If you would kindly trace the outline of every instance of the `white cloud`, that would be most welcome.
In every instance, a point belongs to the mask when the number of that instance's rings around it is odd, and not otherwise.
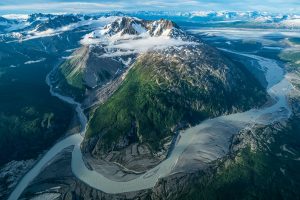
[[[203,28],[199,29],[195,29],[189,30],[191,32],[195,34],[199,33],[208,35],[213,36],[219,36],[232,40],[256,41],[258,41],[266,45],[274,45],[278,46],[278,42],[276,40],[272,40],[272,37],[279,37],[277,36],[286,37],[300,37],[300,33],[299,32],[287,29],[263,29],[235,28],[222,28],[208,29]]]
[[[150,50],[160,50],[165,49],[171,47],[177,47],[187,45],[198,45],[194,42],[185,41],[178,39],[171,38],[167,36],[152,37],[148,36],[142,37],[135,37],[127,35],[124,35],[118,39],[114,38],[111,40],[107,38],[87,39],[86,38],[81,41],[82,45],[100,44],[104,44],[106,49],[107,53],[101,55],[101,57],[116,57],[142,53],[146,52]]]
[[[29,17],[29,15],[25,14],[5,14],[7,15],[3,15],[1,16],[7,19],[23,20],[27,20]]]
[[[31,12],[68,12],[73,13],[92,12],[109,11],[113,9],[121,9],[124,7],[123,6],[116,3],[99,3],[79,2],[57,2],[53,3],[43,3],[21,4],[16,4],[0,5],[0,11],[22,11],[22,12],[26,11],[30,13]]]
[[[141,53],[145,52],[149,50],[156,50],[163,49],[174,46],[179,46],[195,44],[196,43],[184,41],[180,39],[175,39],[165,36],[161,36],[159,37],[148,37],[132,40],[125,40],[117,44],[115,44],[107,46],[108,49],[119,49],[135,51]]]
[[[24,1],[14,0],[1,0],[0,7],[0,13],[4,14],[19,13],[29,13],[38,12],[51,13],[56,12],[79,13],[91,13],[107,11],[126,11],[147,10],[152,11],[156,10],[183,11],[212,10],[218,11],[222,10],[239,11],[250,11],[255,10],[272,12],[295,13],[300,13],[300,0],[243,0],[244,1],[238,0],[153,0],[147,1],[125,0],[76,0],[28,0]]]
[[[185,11],[208,10],[244,10],[242,11],[251,10],[282,12],[300,12],[300,2],[297,0],[267,0],[263,1],[259,0],[247,0],[243,1],[237,0],[169,0],[153,0],[147,1],[125,0],[104,0],[100,1],[94,0],[88,0],[82,1],[78,0],[78,2],[70,0],[61,1],[57,0],[28,0],[22,3],[18,0],[3,0],[0,4],[0,12],[10,13],[13,11],[17,11],[18,13],[45,12],[64,12],[81,13],[94,12],[123,10],[170,10]]]
[[[284,26],[292,28],[299,28],[300,26],[300,18],[296,18],[294,19],[289,19],[282,22],[281,24]]]
[[[126,56],[134,54],[137,54],[138,52],[139,51],[131,50],[124,51],[116,50],[118,51],[106,53],[101,55],[100,57],[105,57],[103,58],[108,57],[117,57]]]

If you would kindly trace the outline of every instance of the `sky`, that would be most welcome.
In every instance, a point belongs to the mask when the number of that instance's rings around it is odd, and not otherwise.
[[[41,12],[46,13],[91,13],[109,11],[137,11],[141,10],[148,11],[203,11],[212,10],[217,11],[221,10],[236,11],[263,11],[277,13],[300,13],[300,0],[152,0],[148,1],[144,0],[140,1],[136,0],[59,0],[0,0],[0,14],[17,14]]]

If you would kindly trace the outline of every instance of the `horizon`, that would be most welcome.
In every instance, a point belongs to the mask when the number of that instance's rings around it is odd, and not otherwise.
[[[279,0],[267,0],[263,3],[257,0],[242,2],[235,0],[226,1],[226,0],[217,1],[199,0],[188,0],[183,2],[179,0],[157,0],[141,2],[136,2],[132,0],[127,0],[123,1],[119,0],[115,1],[107,0],[102,1],[90,0],[82,1],[66,0],[62,1],[54,0],[48,0],[44,1],[38,0],[29,0],[25,3],[20,3],[20,1],[14,0],[5,0],[0,3],[0,15],[11,14],[21,14],[44,13],[96,13],[117,11],[124,12],[147,11],[169,11],[176,12],[180,11],[182,12],[205,11],[230,11],[235,12],[239,11],[243,12],[247,12],[255,11],[273,13],[296,14],[300,14],[300,2],[293,0],[285,0],[287,1]]]
[[[233,13],[237,13],[241,14],[246,13],[254,13],[256,12],[262,15],[273,15],[271,16],[278,15],[293,15],[298,18],[298,14],[300,19],[300,11],[299,13],[293,12],[273,12],[269,11],[247,10],[243,11],[235,10],[193,10],[189,11],[169,10],[135,10],[137,11],[131,10],[119,10],[111,11],[79,12],[50,12],[52,11],[46,12],[48,11],[42,12],[38,11],[34,12],[18,12],[2,13],[0,9],[0,16],[6,18],[20,17],[24,16],[29,16],[35,14],[63,15],[95,15],[110,14],[117,13],[121,13],[125,15],[127,14],[142,13],[147,13],[147,11],[150,15],[151,13],[162,14],[166,14],[171,16],[175,15],[184,14],[196,14],[195,16],[200,16],[202,15],[197,15],[197,13],[204,13],[208,14],[213,13],[223,13],[223,14],[232,12]]]

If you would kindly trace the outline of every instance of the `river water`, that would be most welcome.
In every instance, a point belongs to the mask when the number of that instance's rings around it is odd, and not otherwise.
[[[231,123],[241,124],[244,128],[249,127],[249,124],[262,124],[266,125],[289,117],[291,113],[287,100],[287,96],[292,89],[292,86],[286,78],[284,71],[275,60],[249,54],[242,54],[223,49],[223,51],[240,55],[248,59],[253,59],[257,60],[260,66],[256,66],[264,71],[266,79],[268,83],[267,90],[268,94],[273,98],[275,103],[269,106],[258,109],[253,109],[242,113],[238,113],[219,117],[212,119],[206,120],[196,126],[180,132],[177,143],[169,157],[157,166],[135,179],[125,182],[120,182],[111,180],[96,172],[87,168],[83,161],[80,146],[86,131],[87,123],[87,119],[80,104],[70,97],[64,96],[55,92],[51,83],[51,74],[55,68],[50,72],[46,79],[47,84],[49,85],[51,94],[68,103],[76,107],[76,111],[82,127],[80,133],[72,135],[64,139],[53,146],[21,180],[11,194],[8,200],[17,200],[22,193],[30,183],[55,156],[64,149],[73,145],[74,147],[72,154],[72,171],[77,178],[90,186],[106,193],[119,193],[136,191],[154,187],[160,177],[168,176],[176,166],[180,164],[179,159],[187,147],[191,146],[200,140],[204,144],[209,142],[210,146],[205,152],[209,151],[208,154],[216,154],[211,160],[219,158],[221,154],[215,153],[219,150],[210,147],[219,145],[219,141],[208,140],[205,130],[209,128],[213,129],[216,122],[221,122],[223,123],[227,121]],[[206,145],[201,146],[197,145],[197,148],[206,148]]]

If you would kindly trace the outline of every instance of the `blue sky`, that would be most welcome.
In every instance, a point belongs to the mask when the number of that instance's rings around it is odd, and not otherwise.
[[[254,10],[280,13],[300,13],[300,0],[209,0],[152,0],[148,1],[144,0],[141,1],[135,0],[76,0],[24,0],[0,0],[0,14],[22,13],[43,12],[68,12],[73,13],[111,11],[125,11],[148,10],[163,10],[188,11],[211,10],[251,11]]]

